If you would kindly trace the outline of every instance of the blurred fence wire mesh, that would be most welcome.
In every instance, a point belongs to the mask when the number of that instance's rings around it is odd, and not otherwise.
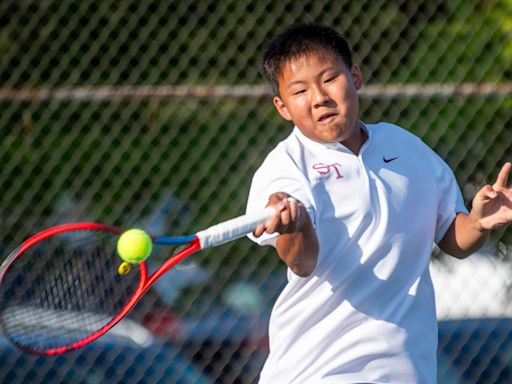
[[[453,167],[468,205],[476,189],[496,176],[497,170],[512,155],[512,0],[274,1],[83,0],[79,1],[23,0],[0,2],[0,226],[0,248],[3,257],[27,236],[51,225],[71,221],[90,220],[127,227],[140,226],[155,234],[182,235],[243,212],[251,176],[269,149],[290,130],[274,111],[268,89],[258,74],[259,53],[264,43],[284,26],[294,22],[321,22],[335,27],[349,39],[367,83],[361,92],[361,118],[369,123],[383,120],[398,123],[421,137]],[[118,339],[95,343],[88,349],[53,359],[22,355],[0,342],[0,381],[5,382],[164,383],[254,383],[267,352],[266,331],[270,307],[286,277],[275,253],[242,240],[198,255],[166,276],[139,305],[132,318],[141,332],[131,332],[130,340]],[[439,383],[512,383],[512,308],[510,303],[512,231],[503,229],[479,255],[463,262],[451,261],[435,249],[431,272],[437,287],[440,331]]]

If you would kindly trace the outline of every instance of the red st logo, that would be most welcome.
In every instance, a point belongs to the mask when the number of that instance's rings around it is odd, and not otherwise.
[[[344,177],[341,173],[341,165],[338,163],[328,164],[320,163],[316,163],[311,167],[315,170],[321,175],[325,175],[331,173],[331,171],[334,171],[336,175],[336,179],[339,179]]]

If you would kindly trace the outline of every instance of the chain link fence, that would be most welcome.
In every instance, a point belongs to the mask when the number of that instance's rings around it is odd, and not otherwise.
[[[3,258],[27,236],[54,224],[73,221],[96,221],[125,227],[142,227],[156,235],[189,233],[243,212],[251,176],[266,154],[290,129],[273,108],[269,92],[258,73],[259,53],[264,43],[285,26],[294,22],[322,22],[336,27],[353,45],[355,61],[361,65],[366,84],[361,93],[361,117],[366,122],[385,120],[407,127],[434,148],[453,168],[469,205],[476,188],[494,179],[500,166],[512,154],[512,0],[352,1],[203,1],[21,0],[0,2],[0,249]],[[266,331],[270,308],[285,280],[285,270],[272,250],[241,240],[211,251],[205,251],[168,273],[139,304],[132,315],[132,331],[60,357],[45,358],[22,354],[0,341],[0,382],[104,383],[255,383],[268,349]],[[497,233],[483,251],[466,261],[452,261],[435,249],[431,270],[437,288],[440,330],[439,383],[512,383],[512,332],[510,230]]]

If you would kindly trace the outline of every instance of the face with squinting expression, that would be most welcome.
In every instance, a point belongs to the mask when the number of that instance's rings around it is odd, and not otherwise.
[[[285,119],[294,122],[304,135],[315,141],[323,143],[331,143],[340,142],[357,154],[365,138],[358,121],[359,104],[357,92],[362,84],[362,73],[356,64],[349,69],[341,58],[329,53],[322,54],[311,54],[299,57],[288,62],[285,66],[279,78],[279,96],[274,97],[273,102],[279,113]]]

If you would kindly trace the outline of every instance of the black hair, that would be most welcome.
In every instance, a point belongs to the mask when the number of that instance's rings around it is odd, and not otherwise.
[[[352,55],[350,47],[344,37],[333,29],[327,26],[316,24],[295,24],[290,26],[271,40],[263,51],[260,70],[264,77],[270,85],[275,95],[279,95],[279,77],[282,73],[284,66],[291,60],[313,53],[331,53],[341,58],[348,68],[352,68]]]

